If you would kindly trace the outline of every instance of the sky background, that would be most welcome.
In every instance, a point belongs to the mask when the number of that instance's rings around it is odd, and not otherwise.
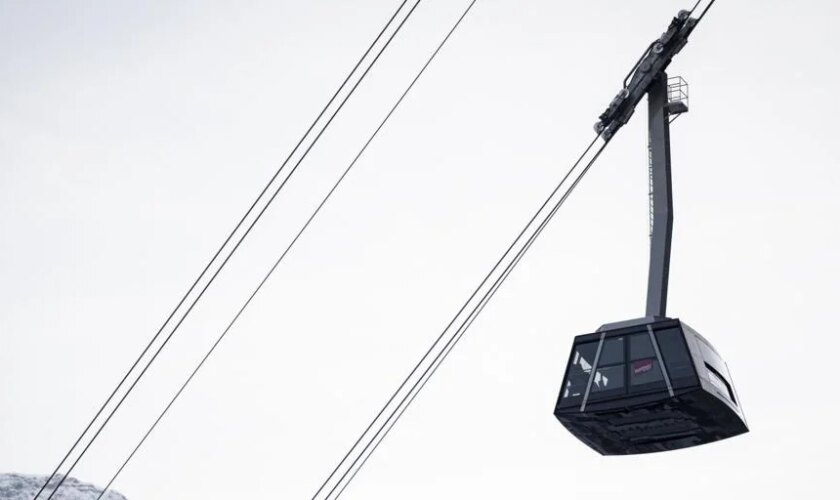
[[[711,341],[727,361],[752,430],[748,435],[695,449],[631,458],[600,457],[565,431],[552,414],[573,337],[605,323],[642,316],[647,273],[648,219],[645,111],[625,127],[344,496],[349,499],[636,497],[694,499],[826,495],[834,486],[838,418],[836,305],[840,292],[840,166],[834,146],[838,130],[838,2],[719,1],[669,70],[691,84],[691,111],[671,128],[675,216],[669,314],[682,319]],[[395,1],[3,1],[0,11],[0,472],[49,473],[399,3]],[[459,307],[590,139],[593,125],[644,48],[689,1],[664,0],[579,2],[479,0],[469,17],[170,414],[115,485],[132,500],[185,498],[308,498]],[[354,155],[466,5],[467,1],[425,0],[148,375],[73,474],[81,480],[103,485]]]

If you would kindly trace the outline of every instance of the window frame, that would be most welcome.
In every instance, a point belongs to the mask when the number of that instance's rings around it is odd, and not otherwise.
[[[654,324],[645,324],[644,330],[616,333],[605,337],[603,341],[605,347],[608,342],[621,338],[623,350],[621,362],[602,363],[599,356],[596,363],[593,367],[593,375],[587,391],[589,395],[586,404],[597,402],[599,403],[623,398],[641,396],[661,392],[672,393],[668,368],[656,332],[674,327],[653,329]],[[632,365],[633,361],[643,361],[651,360],[658,369],[660,376],[659,380],[633,386]],[[603,390],[596,390],[595,379],[600,370],[612,368],[622,366],[623,382],[620,393],[619,388]],[[634,337],[646,337],[650,343],[649,345],[652,350],[652,356],[633,360],[631,352],[631,342]],[[684,334],[681,328],[677,326],[678,331],[686,348]]]
[[[597,364],[593,367],[593,376],[588,390],[589,396],[587,403],[592,402],[600,402],[627,397],[628,393],[628,355],[629,351],[627,342],[628,334],[621,334],[610,337],[605,337],[603,341],[604,347],[609,341],[621,340],[623,350],[620,362],[615,362],[607,364],[601,363],[601,358],[599,355]],[[594,388],[595,380],[599,370],[613,368],[623,366],[622,374],[623,376],[622,393],[618,395],[619,388],[609,389],[596,391]]]
[[[671,383],[675,390],[687,387],[691,387],[700,383],[700,375],[693,352],[688,343],[687,333],[679,321],[675,324],[653,329],[654,338],[662,357],[662,360],[668,372]],[[679,344],[687,356],[688,365],[690,367],[693,377],[690,384],[686,385],[682,384],[678,386],[674,384],[676,379],[683,381],[689,377],[682,377],[674,378],[669,361],[668,354],[663,350],[661,341],[660,334],[670,330],[676,330],[679,338]]]
[[[588,341],[575,342],[571,348],[566,367],[558,400],[558,407],[570,406],[579,406],[583,400],[589,386],[589,379],[585,384],[583,392],[580,396],[564,396],[571,372],[574,366],[575,354],[580,351],[580,347],[591,344],[595,344],[596,354],[599,340],[586,340]],[[594,357],[591,362],[592,367],[591,371],[595,370],[596,359]]]

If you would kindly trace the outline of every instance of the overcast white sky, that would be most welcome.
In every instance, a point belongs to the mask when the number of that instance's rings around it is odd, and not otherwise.
[[[840,81],[837,65],[839,5],[827,0],[797,2],[720,0],[670,69],[691,83],[691,111],[672,128],[675,208],[670,312],[710,339],[727,360],[751,427],[751,434],[713,445],[665,454],[624,458],[601,458],[570,435],[551,415],[573,336],[643,314],[648,242],[645,112],[624,129],[350,489],[347,499],[640,497],[653,499],[828,496],[834,485],[838,432],[836,303],[840,293],[840,167],[835,149]],[[0,13],[0,471],[48,474],[399,2],[395,0],[80,2],[4,1]],[[481,1],[189,390],[119,480],[116,488],[133,500],[185,498],[308,498],[592,136],[591,126],[643,49],[690,0]],[[73,475],[102,485],[348,162],[468,2],[424,0],[407,26],[167,351]]]

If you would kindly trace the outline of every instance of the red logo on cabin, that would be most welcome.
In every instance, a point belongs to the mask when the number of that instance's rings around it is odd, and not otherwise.
[[[648,359],[646,360],[642,360],[633,362],[632,367],[634,375],[644,374],[652,370],[653,366],[653,359]]]

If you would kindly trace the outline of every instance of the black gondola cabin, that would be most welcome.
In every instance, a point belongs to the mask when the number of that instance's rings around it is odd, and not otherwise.
[[[555,411],[556,418],[580,440],[603,455],[627,455],[672,450],[699,445],[742,434],[748,431],[727,366],[709,342],[678,319],[647,318],[604,326],[595,333],[576,337]]]

